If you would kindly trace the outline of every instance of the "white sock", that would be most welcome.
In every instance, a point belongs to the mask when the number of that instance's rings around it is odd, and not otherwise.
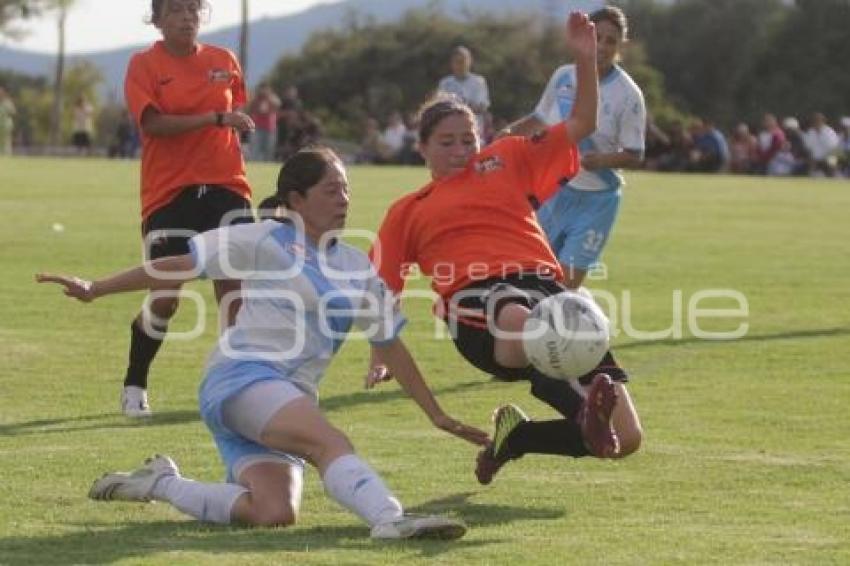
[[[154,499],[171,503],[177,509],[201,521],[223,524],[229,524],[231,520],[231,510],[237,499],[249,490],[239,485],[227,483],[203,483],[177,476],[165,476],[155,483],[152,495]]]
[[[381,479],[367,464],[354,454],[348,454],[335,459],[326,469],[323,479],[326,492],[336,501],[362,519],[371,526],[388,522],[402,516],[403,510],[400,503],[387,488]]]

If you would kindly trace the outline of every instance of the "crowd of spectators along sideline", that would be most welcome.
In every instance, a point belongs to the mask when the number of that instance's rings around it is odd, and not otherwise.
[[[695,119],[690,124],[676,123],[664,130],[650,119],[647,125],[644,168],[651,171],[750,174],[780,176],[850,177],[850,116],[839,118],[834,129],[823,114],[815,113],[801,125],[796,117],[789,116],[779,121],[775,115],[766,113],[757,130],[742,122],[726,135],[707,119]],[[283,161],[302,147],[318,142],[322,137],[321,123],[306,110],[295,86],[287,86],[279,97],[268,84],[261,84],[246,109],[256,124],[256,130],[243,139],[246,156],[255,161]],[[413,165],[423,163],[417,148],[417,126],[415,114],[395,111],[389,114],[384,125],[374,116],[366,119],[357,149],[350,150],[349,159],[356,163]],[[460,96],[477,113],[480,137],[488,143],[507,122],[502,119],[494,119],[489,111],[490,102],[486,79],[471,72],[472,56],[467,48],[458,45],[452,52],[450,63],[452,72],[439,82],[436,90]],[[78,155],[87,155],[92,152],[94,108],[83,96],[74,101],[72,145]],[[107,151],[109,157],[135,157],[139,146],[138,133],[126,111],[119,119]],[[0,155],[12,153],[15,107],[8,93],[0,87]]]
[[[665,132],[650,121],[647,128],[645,169],[658,171],[751,174],[784,176],[850,177],[850,117],[844,116],[837,121],[837,132],[822,113],[814,113],[802,126],[796,117],[788,116],[780,122],[775,115],[768,113],[763,116],[759,129],[755,130],[745,123],[739,123],[731,133],[724,134],[707,119],[696,119],[687,127],[679,122]]]

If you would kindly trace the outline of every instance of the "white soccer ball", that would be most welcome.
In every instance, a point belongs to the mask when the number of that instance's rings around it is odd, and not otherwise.
[[[567,291],[545,298],[534,307],[524,325],[523,346],[526,356],[532,365],[547,376],[565,379],[578,378],[594,369],[602,359],[609,347],[609,323],[604,313],[594,301],[584,293]]]

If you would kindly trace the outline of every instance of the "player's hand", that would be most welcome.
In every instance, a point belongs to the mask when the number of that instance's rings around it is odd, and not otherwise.
[[[367,390],[372,388],[376,385],[380,383],[389,381],[393,379],[393,374],[385,364],[378,364],[371,367],[365,378],[365,387]]]
[[[479,446],[487,446],[490,442],[489,435],[485,432],[472,426],[466,425],[444,414],[442,414],[432,419],[433,424],[438,428],[466,441]]]
[[[225,126],[233,128],[240,132],[253,131],[255,130],[255,125],[250,116],[242,112],[237,111],[235,112],[230,112],[224,113],[222,122]]]
[[[589,20],[587,15],[579,12],[572,12],[569,17],[567,22],[566,39],[566,45],[571,54],[577,58],[584,57],[595,57],[596,53],[596,35],[594,23]]]
[[[38,283],[56,283],[63,286],[65,295],[79,300],[86,303],[93,301],[95,297],[93,290],[93,282],[76,277],[59,275],[45,274],[36,274],[35,278]]]

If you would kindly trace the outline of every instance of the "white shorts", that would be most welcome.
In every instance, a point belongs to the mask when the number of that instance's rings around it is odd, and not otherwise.
[[[259,462],[269,462],[289,464],[299,470],[303,470],[304,462],[300,457],[266,447],[260,442],[262,432],[275,413],[286,405],[306,395],[292,383],[279,379],[270,379],[257,382],[247,387],[226,401],[222,406],[222,421],[226,431],[213,431],[215,441],[228,472],[228,481],[236,481],[246,468]]]

